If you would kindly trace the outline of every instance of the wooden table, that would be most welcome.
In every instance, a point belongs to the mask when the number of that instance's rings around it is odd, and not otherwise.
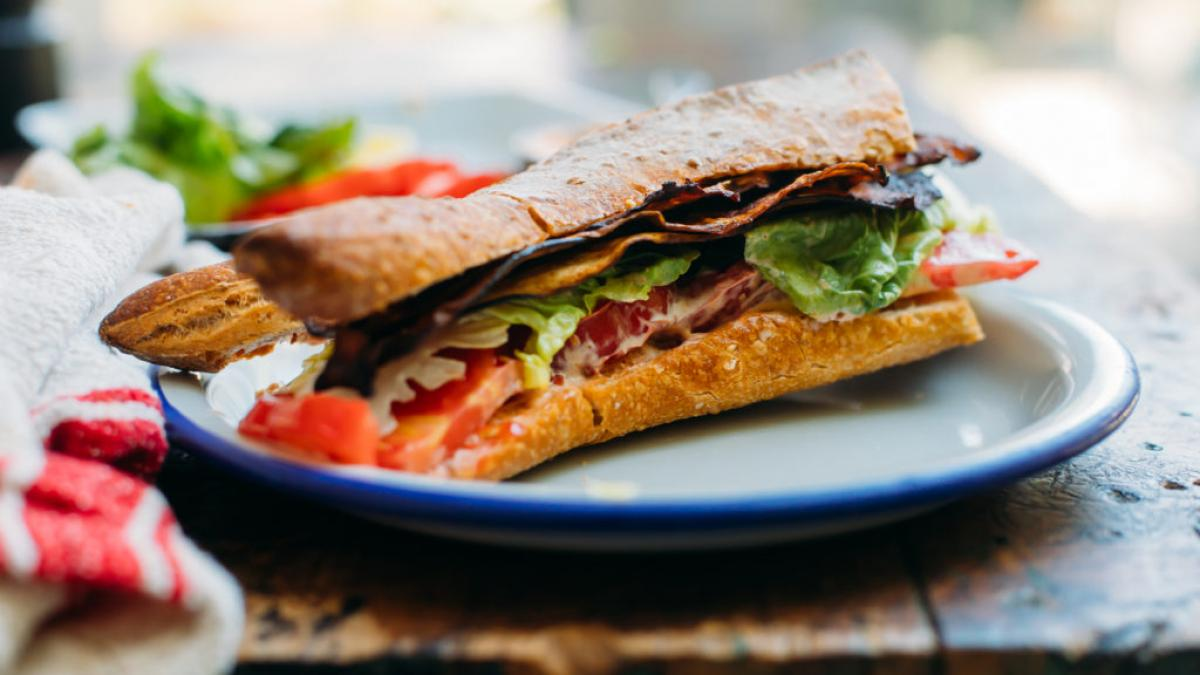
[[[756,673],[760,672],[933,673],[1200,673],[1200,293],[1196,284],[1140,240],[1138,223],[1106,226],[1084,220],[1002,158],[992,157],[961,175],[968,192],[996,207],[1007,226],[1042,253],[1044,266],[1022,282],[1026,288],[1075,306],[1110,327],[1135,353],[1143,375],[1142,403],[1123,429],[1080,458],[999,492],[974,497],[904,523],[814,542],[726,553],[651,555],[578,555],[481,547],[398,532],[271,492],[214,471],[180,452],[170,458],[161,482],[186,530],[234,572],[246,591],[248,620],[240,656],[246,673],[272,673],[307,663],[306,673],[351,663],[372,672],[636,672]]]

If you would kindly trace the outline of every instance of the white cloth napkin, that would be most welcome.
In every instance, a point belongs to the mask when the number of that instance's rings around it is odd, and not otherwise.
[[[243,611],[240,593],[231,576],[184,537],[160,492],[144,481],[158,469],[166,450],[161,409],[144,366],[103,346],[95,335],[100,318],[128,291],[153,278],[146,273],[179,257],[183,248],[182,202],[173,188],[134,171],[114,171],[89,181],[62,155],[42,151],[29,158],[11,187],[0,188],[0,484],[0,674],[217,673],[230,669],[241,634]],[[214,256],[192,249],[193,259]]]

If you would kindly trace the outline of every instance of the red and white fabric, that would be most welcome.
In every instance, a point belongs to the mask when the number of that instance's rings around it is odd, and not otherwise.
[[[23,167],[12,187],[0,188],[0,426],[0,673],[34,674],[67,673],[219,673],[230,668],[241,633],[243,611],[240,593],[232,577],[184,536],[161,493],[148,482],[161,465],[167,449],[161,408],[149,385],[146,367],[103,346],[95,335],[99,319],[123,293],[152,278],[139,270],[156,269],[179,254],[182,243],[182,205],[175,189],[134,172],[117,171],[89,181],[59,154],[38,153]]]

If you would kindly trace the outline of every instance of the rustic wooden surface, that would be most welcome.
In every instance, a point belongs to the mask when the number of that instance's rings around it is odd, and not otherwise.
[[[1002,158],[994,157],[960,175],[968,192],[994,205],[1009,228],[1040,251],[1045,265],[1022,282],[1027,288],[1077,307],[1110,327],[1135,353],[1143,375],[1142,403],[1124,428],[1100,446],[1061,467],[993,494],[980,495],[908,522],[817,542],[725,553],[621,556],[579,555],[487,548],[401,533],[297,501],[217,473],[178,452],[169,462],[162,483],[186,530],[234,571],[247,592],[248,623],[241,654],[244,672],[336,672],[341,665],[377,672],[625,672],[1050,673],[1200,672],[1200,287],[1141,240],[1138,224],[1102,225],[1083,220]]]

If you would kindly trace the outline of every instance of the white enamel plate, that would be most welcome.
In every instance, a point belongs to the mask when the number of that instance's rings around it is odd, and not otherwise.
[[[382,469],[334,466],[287,455],[240,437],[234,429],[259,388],[292,378],[311,347],[284,347],[270,355],[234,365],[207,380],[163,369],[155,374],[173,440],[247,478],[399,527],[479,541],[558,548],[625,550],[738,546],[823,535],[893,520],[1042,471],[1089,448],[1116,429],[1130,413],[1138,397],[1138,375],[1132,358],[1119,342],[1094,322],[1055,303],[995,290],[970,294],[989,339],[937,358],[707,418],[685,421],[565,455],[513,481],[491,485],[414,476]]]

